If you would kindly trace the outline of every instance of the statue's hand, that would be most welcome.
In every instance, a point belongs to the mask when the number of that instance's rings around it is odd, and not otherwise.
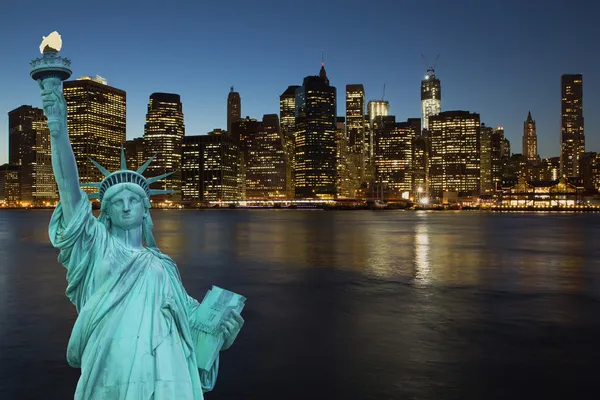
[[[238,312],[232,311],[231,317],[224,321],[221,326],[221,329],[223,333],[224,343],[221,350],[227,350],[232,345],[241,329],[244,323],[244,320]]]
[[[62,91],[62,81],[57,78],[47,78],[43,80],[37,80],[40,87],[44,113],[48,120],[48,124],[51,134],[55,136],[59,134],[62,128],[66,128],[66,103]]]

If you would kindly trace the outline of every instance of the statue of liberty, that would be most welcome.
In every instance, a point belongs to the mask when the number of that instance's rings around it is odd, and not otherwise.
[[[240,314],[245,298],[214,286],[201,303],[187,294],[175,263],[158,249],[153,236],[149,197],[153,194],[167,192],[151,190],[149,185],[169,174],[146,179],[142,174],[153,158],[135,171],[127,169],[123,149],[121,149],[121,169],[111,173],[93,160],[94,165],[104,174],[104,180],[86,185],[98,188],[98,192],[88,196],[80,187],[77,165],[67,133],[67,107],[62,91],[62,80],[66,79],[59,69],[70,71],[68,60],[57,56],[60,46],[47,45],[42,51],[44,56],[32,62],[32,76],[40,85],[44,112],[47,118],[51,139],[52,163],[60,198],[49,225],[49,234],[52,245],[60,250],[58,260],[66,267],[67,295],[76,308],[78,314],[67,349],[67,361],[72,367],[81,368],[81,375],[76,388],[75,399],[135,399],[174,400],[203,399],[203,392],[212,390],[216,381],[219,363],[219,353],[232,345],[244,322]],[[99,218],[94,217],[88,197],[96,197],[101,203]],[[210,303],[211,291],[217,298],[215,303]],[[226,308],[230,313],[218,313]]]

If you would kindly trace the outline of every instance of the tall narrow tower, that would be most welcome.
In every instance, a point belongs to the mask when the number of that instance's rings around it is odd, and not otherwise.
[[[336,88],[331,86],[324,67],[323,62],[319,75],[304,78],[303,85],[296,90],[296,130],[295,187],[295,198],[305,198],[332,199],[336,196],[336,142],[335,138],[336,124]]]
[[[561,76],[561,174],[570,177],[579,175],[579,160],[584,151],[585,146],[584,125],[582,101],[582,74],[565,74]]]
[[[528,162],[533,162],[537,160],[538,156],[537,145],[536,124],[532,117],[530,111],[526,120],[524,123],[523,144],[523,155]]]
[[[421,82],[422,121],[422,130],[429,130],[429,117],[437,115],[441,112],[441,84],[439,79],[435,75],[435,71],[433,67],[427,69],[425,77]]]
[[[240,94],[234,91],[234,87],[232,86],[229,93],[227,101],[227,131],[231,132],[232,123],[237,121],[241,119],[241,101]]]

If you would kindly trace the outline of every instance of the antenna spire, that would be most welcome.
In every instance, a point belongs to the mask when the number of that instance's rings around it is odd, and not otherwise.
[[[324,50],[322,49],[321,53],[322,51],[322,66],[324,66]]]
[[[384,100],[385,92],[385,83],[384,83],[383,87],[382,102]]]

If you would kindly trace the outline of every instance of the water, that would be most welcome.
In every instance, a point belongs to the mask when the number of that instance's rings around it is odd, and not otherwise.
[[[433,212],[407,212],[268,210],[177,211],[155,210],[153,216],[158,246],[178,263],[186,290],[199,299],[213,283],[248,296],[244,329],[231,349],[223,353],[217,387],[206,399],[499,399],[598,398],[597,372],[600,368],[600,214]],[[79,372],[66,364],[66,347],[76,314],[65,295],[65,270],[56,260],[58,251],[50,246],[47,235],[49,211],[4,211],[0,213],[0,399],[72,399]]]

